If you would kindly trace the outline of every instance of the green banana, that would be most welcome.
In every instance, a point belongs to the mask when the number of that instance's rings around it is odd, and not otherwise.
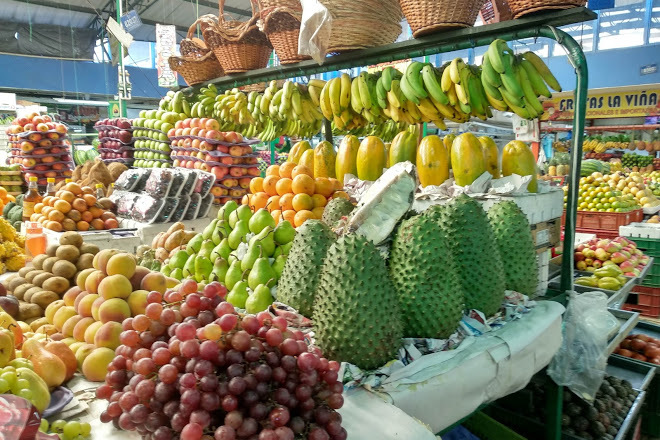
[[[537,114],[541,114],[544,110],[542,105],[537,97],[535,92],[524,68],[518,65],[517,67],[517,73],[520,77],[520,81],[524,94],[525,99],[531,106],[535,110]]]
[[[379,77],[376,83],[376,94],[378,103],[381,108],[386,108],[387,106],[387,92],[383,84],[383,76],[382,76],[380,77]]]
[[[321,94],[320,103],[320,107],[323,114],[326,119],[332,120],[333,112],[332,107],[330,103],[330,85],[331,84],[327,83],[322,90]]]
[[[444,104],[448,104],[449,100],[445,93],[443,92],[440,84],[438,81],[438,77],[437,72],[433,66],[429,63],[422,68],[422,77],[424,85],[430,96],[434,98],[435,100]]]
[[[500,76],[502,80],[503,87],[507,89],[511,95],[515,96],[519,99],[523,97],[524,94],[521,85],[518,80],[515,72],[513,66],[509,63],[505,61],[505,73],[501,74]],[[512,55],[506,54],[507,57],[511,57]]]
[[[520,65],[525,71],[537,96],[544,96],[548,98],[553,96],[540,75],[529,61],[522,57],[519,60]]]
[[[419,98],[413,89],[408,82],[408,78],[405,74],[401,79],[399,84],[402,92],[405,97],[410,101],[416,104],[420,103]]]
[[[428,94],[424,87],[423,80],[421,74],[421,69],[425,66],[420,62],[414,61],[406,68],[406,78],[408,83],[418,98],[419,99],[427,98]]]
[[[394,79],[392,74],[395,69],[391,66],[387,66],[382,72],[381,79],[382,77],[383,86],[386,92],[389,92],[391,89],[391,84],[393,79]]]
[[[482,80],[489,83],[493,88],[499,88],[502,84],[500,74],[496,72],[491,63],[488,52],[486,52],[483,58],[481,68],[482,66]]]
[[[301,115],[303,111],[302,104],[302,100],[300,92],[296,89],[292,94],[291,99],[291,104],[294,111],[296,115]]]
[[[503,88],[501,89],[503,100],[510,109],[519,116],[525,119],[532,119],[532,118],[528,110],[524,106],[524,99],[522,102],[523,106],[517,105],[509,99],[508,92]]]
[[[490,44],[487,52],[491,63],[496,72],[501,74],[505,72],[506,68],[507,61],[504,57],[505,53],[510,53],[510,50],[507,45],[505,41],[500,39],[496,39]]]
[[[539,56],[532,52],[526,52],[522,54],[525,59],[529,61],[545,82],[550,88],[560,93],[562,90],[561,86],[557,80],[544,62]]]

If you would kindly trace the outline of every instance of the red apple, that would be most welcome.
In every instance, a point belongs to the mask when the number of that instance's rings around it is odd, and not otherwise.
[[[210,169],[211,167],[207,164],[203,162],[202,161],[200,168],[202,171],[206,171],[206,172],[210,171]]]
[[[241,156],[243,151],[243,150],[242,146],[238,146],[234,145],[229,148],[229,154],[233,156]]]
[[[179,159],[174,159],[173,162],[173,166],[176,167],[180,167],[181,163],[180,163]]]
[[[190,122],[191,124],[191,118],[189,118],[182,121],[182,128],[189,128],[191,127]]]
[[[220,162],[226,165],[232,165],[233,163],[233,158],[230,156],[222,156]]]
[[[43,148],[38,148],[34,150],[33,149],[33,154],[36,155],[43,155],[47,154],[47,151]]]
[[[63,134],[67,133],[67,127],[63,124],[59,123],[55,125],[55,129],[57,133]]]
[[[214,146],[206,141],[201,141],[199,147],[201,150],[206,151],[212,151]],[[206,159],[209,160],[211,159]]]
[[[192,128],[196,128],[200,127],[200,119],[198,118],[192,118],[190,123],[190,127]]]
[[[39,146],[42,147],[51,147],[52,145],[52,141],[49,139],[43,139],[39,142]]]
[[[185,127],[182,132],[182,135],[185,136],[189,136],[191,133],[191,128],[189,127]]]
[[[48,156],[41,158],[41,160],[44,163],[51,163],[56,161],[55,157],[51,156]]]
[[[223,185],[227,186],[228,187],[233,187],[238,186],[238,180],[236,179],[226,179],[225,181],[224,179]]]
[[[191,128],[190,133],[191,136],[198,136],[200,130],[201,129],[197,126]]]
[[[167,136],[171,138],[172,137],[176,136],[176,130],[177,129],[173,128],[169,130],[168,131]]]
[[[199,149],[200,147],[201,141],[198,139],[193,139],[191,143],[191,147],[194,148]]]
[[[34,132],[28,135],[28,139],[31,141],[35,142],[39,142],[43,137],[42,133]]]
[[[257,167],[251,167],[247,169],[247,171],[248,175],[255,176],[259,176],[260,174],[259,168]]]
[[[220,180],[226,176],[228,172],[228,168],[226,167],[225,167],[216,166],[211,168],[210,172],[214,174],[216,176],[216,180]]]
[[[43,115],[42,117],[44,121],[48,123],[48,122],[52,122],[52,120],[50,116],[48,115]]]
[[[175,136],[182,136],[183,134],[183,130],[185,129],[178,127],[180,128],[177,128],[173,129],[175,130]]]
[[[32,123],[36,125],[45,122],[43,117],[39,115],[35,116],[31,119],[31,121]]]
[[[200,129],[197,135],[200,137],[205,138],[207,133],[207,130],[204,128],[200,128]]]
[[[217,145],[217,146],[216,150],[222,153],[227,154],[229,153],[229,147],[224,145]]]
[[[214,130],[219,131],[220,129],[220,125],[218,121],[214,119],[210,118],[205,121],[205,127],[209,130]]]
[[[57,172],[55,171],[49,171],[45,173],[44,172],[44,176],[48,178],[52,178],[57,177]]]
[[[252,179],[248,177],[244,177],[244,178],[239,179],[239,186],[242,188],[248,188],[251,180]]]
[[[231,131],[233,132],[227,132],[224,137],[225,137],[225,141],[231,143],[238,143],[243,141],[243,136],[239,133],[235,132]]]
[[[18,119],[17,118],[17,123],[22,127],[29,123],[29,121],[26,117],[22,117]]]
[[[47,171],[51,168],[49,166],[45,165],[38,165],[34,167],[35,171]]]
[[[174,128],[177,129],[183,128],[183,121],[179,120],[175,122]]]
[[[28,168],[33,167],[36,165],[36,161],[34,159],[30,158],[25,158],[22,160],[22,164],[23,166]]]
[[[37,124],[36,128],[38,131],[45,132],[49,130],[48,126],[44,123],[43,122],[38,124]]]
[[[34,144],[30,142],[26,141],[23,141],[20,145],[21,151],[25,153],[28,153],[34,150]]]
[[[231,167],[229,171],[229,174],[234,177],[240,177],[244,175],[243,172],[243,168],[237,167]]]

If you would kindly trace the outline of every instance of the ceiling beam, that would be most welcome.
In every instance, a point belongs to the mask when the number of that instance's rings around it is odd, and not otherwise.
[[[251,16],[252,14],[251,10],[246,10],[234,7],[229,6],[225,6],[224,11],[229,13],[236,14],[242,16]],[[214,10],[219,12],[218,4],[210,1],[204,0],[194,0],[198,5],[202,6],[214,9]],[[159,2],[156,0],[151,3],[144,8],[140,13],[142,13],[146,11]]]

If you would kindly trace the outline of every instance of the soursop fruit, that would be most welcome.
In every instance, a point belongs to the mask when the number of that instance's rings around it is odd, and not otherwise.
[[[513,290],[528,295],[533,295],[538,285],[538,267],[536,253],[529,223],[527,217],[514,201],[502,201],[490,208],[487,214],[491,225],[504,267],[506,289]]]
[[[403,221],[396,232],[390,252],[389,265],[389,274],[398,296],[402,316],[404,337],[425,338],[447,338],[455,331],[463,315],[464,303],[464,294],[458,279],[448,240],[438,223],[428,216],[419,215]],[[439,210],[447,208],[441,206]]]
[[[505,282],[503,265],[487,215],[479,203],[463,193],[446,205],[446,209],[436,205],[428,209],[425,214],[437,220],[448,238],[449,248],[456,266],[456,270],[465,296],[466,309],[477,309],[489,317],[499,311],[504,298]]]
[[[335,234],[329,229],[327,225],[318,220],[308,220],[296,229],[296,235],[286,261],[281,277],[278,282],[277,293],[277,300],[295,308],[304,316],[311,317],[313,312],[314,299],[321,270],[327,252],[335,238]]]
[[[378,250],[373,243],[366,238],[355,234],[340,237],[329,249],[318,285],[313,317],[316,341],[328,359],[348,362],[364,369],[375,369],[394,359],[400,344],[401,330],[399,307],[396,294],[388,275],[385,263]]]
[[[331,228],[335,226],[336,224],[342,217],[347,216],[354,210],[354,206],[349,200],[342,198],[337,198],[329,201],[324,210],[322,217],[322,221]]]

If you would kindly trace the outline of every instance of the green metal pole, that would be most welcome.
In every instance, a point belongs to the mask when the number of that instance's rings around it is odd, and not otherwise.
[[[119,72],[123,77],[124,66],[123,62],[124,56],[124,52],[123,45],[118,40],[119,46],[118,74],[118,99],[121,118],[126,116],[126,110],[123,101],[122,95],[119,91]],[[116,0],[116,18],[117,22],[121,24],[122,7],[121,0]]]
[[[270,161],[271,165],[275,165],[275,151],[276,141],[274,140],[270,142]]]

